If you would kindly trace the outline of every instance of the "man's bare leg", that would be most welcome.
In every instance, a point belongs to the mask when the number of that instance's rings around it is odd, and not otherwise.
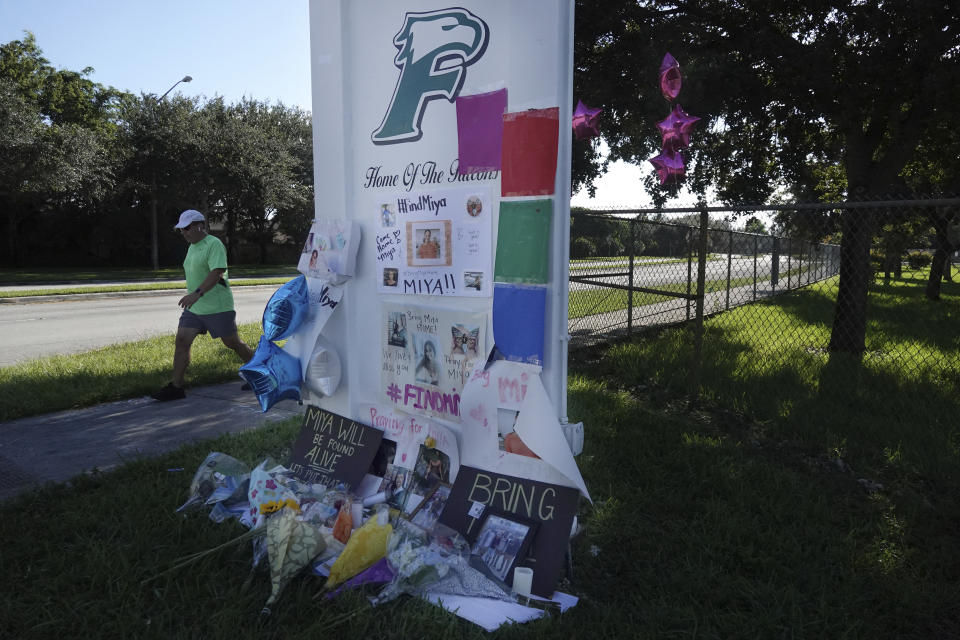
[[[246,343],[240,339],[238,334],[236,333],[229,336],[225,336],[221,338],[223,344],[235,352],[244,364],[248,362],[253,358],[254,353]]]
[[[179,327],[176,335],[172,383],[178,387],[183,387],[185,380],[185,373],[190,362],[190,356],[192,344],[199,333],[199,329],[184,327]]]

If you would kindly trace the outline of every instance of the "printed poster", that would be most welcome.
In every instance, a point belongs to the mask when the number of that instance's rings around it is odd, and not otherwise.
[[[387,406],[407,412],[458,422],[460,393],[474,366],[489,353],[486,341],[487,314],[399,304],[384,304],[381,325],[381,386],[380,401]]]
[[[314,221],[308,234],[298,264],[298,271],[311,278],[327,279],[332,277],[336,280],[336,276],[354,276],[356,257],[360,236],[360,225],[354,221],[321,218]]]
[[[474,297],[491,297],[493,289],[491,257],[492,203],[489,187],[423,192],[400,192],[383,196],[377,201],[375,213],[375,260],[379,293]]]

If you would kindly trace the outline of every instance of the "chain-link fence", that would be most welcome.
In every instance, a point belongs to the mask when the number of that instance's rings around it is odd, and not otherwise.
[[[824,391],[829,370],[841,370],[850,375],[873,377],[877,394],[937,389],[935,401],[955,407],[960,390],[960,280],[952,263],[960,246],[960,198],[921,201],[822,203],[784,206],[718,207],[623,211],[575,215],[572,226],[569,302],[570,351],[667,326],[673,330],[645,335],[648,377],[693,395],[717,396],[752,410],[762,404],[775,413],[777,397],[753,398],[772,381]],[[775,233],[752,233],[731,228],[746,221],[748,229],[773,228]]]
[[[629,239],[624,248],[624,255],[574,261],[570,265],[569,328],[572,349],[645,327],[666,325],[691,321],[698,296],[699,232],[696,227],[633,218],[609,218],[608,223]],[[839,245],[715,228],[707,230],[704,283],[704,313],[709,315],[815,283],[839,274]]]

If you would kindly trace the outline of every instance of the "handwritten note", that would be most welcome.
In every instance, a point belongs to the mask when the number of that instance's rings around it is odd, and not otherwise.
[[[397,442],[395,464],[409,468],[417,456],[419,447],[428,437],[433,439],[435,448],[446,454],[450,461],[450,480],[455,478],[460,466],[459,448],[456,435],[448,428],[424,417],[407,413],[382,405],[361,406],[361,414],[368,414],[370,422],[373,426],[384,430],[386,438]]]
[[[576,489],[498,473],[463,465],[460,470],[439,521],[461,533],[470,542],[475,541],[480,528],[479,514],[489,511],[511,521],[539,523],[539,527],[527,557],[519,559],[519,566],[535,567],[532,594],[547,598],[553,594],[563,566],[563,561],[579,497]]]
[[[302,428],[293,446],[291,469],[298,478],[308,483],[324,483],[332,480],[343,482],[355,488],[362,479],[377,451],[383,436],[382,431],[317,407],[309,406],[305,414]]]

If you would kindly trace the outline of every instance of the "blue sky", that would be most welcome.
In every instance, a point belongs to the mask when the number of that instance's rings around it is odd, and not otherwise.
[[[90,77],[97,82],[137,93],[161,94],[185,75],[193,76],[193,82],[179,84],[173,92],[210,98],[219,95],[233,103],[245,96],[310,110],[310,57],[308,0],[162,0],[0,0],[0,43],[23,38],[25,29],[34,32],[39,47],[53,66],[77,71],[89,66],[96,70]]]
[[[65,0],[0,0],[0,44],[23,38],[25,29],[33,32],[44,55],[54,67],[78,71],[88,66],[94,68],[91,80],[135,93],[161,94],[186,74],[194,80],[179,84],[173,91],[193,96],[223,96],[227,102],[236,102],[244,96],[311,110],[309,19],[308,0]],[[573,205],[596,207],[650,206],[639,179],[651,169],[618,162],[611,165],[609,172],[598,180],[597,198],[590,200],[585,193],[575,195]]]

